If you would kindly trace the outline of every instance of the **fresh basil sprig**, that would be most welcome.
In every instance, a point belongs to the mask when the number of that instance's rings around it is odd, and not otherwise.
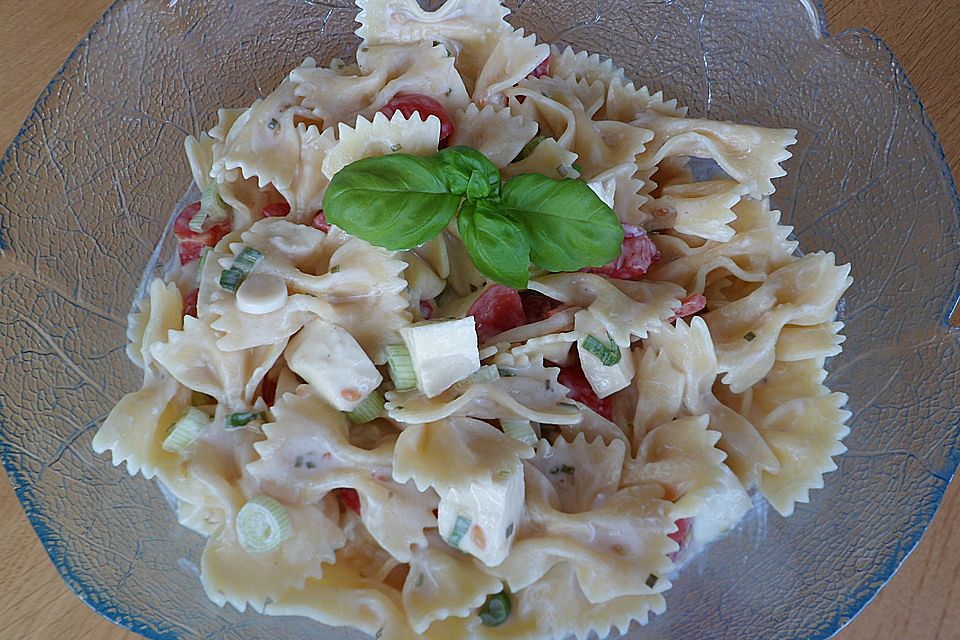
[[[536,173],[517,176],[502,184],[498,168],[480,152],[468,147],[451,147],[429,157],[396,154],[359,160],[345,167],[334,176],[324,196],[323,207],[327,220],[353,235],[390,250],[407,250],[426,243],[442,231],[459,211],[457,228],[470,257],[480,272],[495,281],[520,290],[527,286],[530,262],[547,271],[575,271],[584,267],[600,267],[619,257],[623,231],[615,213],[582,181],[567,179],[557,180]]]

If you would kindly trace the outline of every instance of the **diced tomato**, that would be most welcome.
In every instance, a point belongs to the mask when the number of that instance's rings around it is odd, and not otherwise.
[[[291,208],[289,204],[285,202],[270,203],[262,208],[262,214],[266,217],[284,217],[289,215]]]
[[[323,210],[319,210],[315,216],[313,222],[313,227],[322,231],[327,234],[332,226],[328,223]]]
[[[562,304],[558,301],[554,300],[539,292],[532,290],[526,290],[519,293],[527,324],[540,321],[548,317],[552,311]]]
[[[185,265],[196,260],[198,260],[203,250],[206,246],[204,243],[196,241],[181,241],[178,247],[178,254],[181,265]]]
[[[198,232],[191,230],[189,226],[190,222],[200,209],[200,203],[196,202],[186,207],[176,218],[173,229],[174,234],[181,244],[179,251],[181,264],[186,264],[193,260],[198,259],[204,246],[213,247],[232,230],[232,221],[228,218],[202,231]]]
[[[677,531],[668,535],[668,537],[677,543],[680,547],[678,551],[672,553],[668,556],[673,562],[680,555],[687,543],[691,526],[691,519],[687,518],[676,520]]]
[[[673,318],[668,321],[672,322],[679,318],[683,318],[697,313],[701,311],[705,308],[707,300],[702,294],[693,294],[681,300],[681,306],[676,310]]]
[[[197,317],[198,313],[197,307],[198,301],[199,289],[194,289],[183,297],[183,303],[184,315],[187,316]]]
[[[344,506],[360,516],[361,508],[360,498],[357,490],[350,488],[342,488],[336,490],[337,497]]]
[[[435,311],[434,304],[431,300],[424,300],[426,299],[420,301],[420,309],[421,315],[425,320],[429,320],[433,315]]]
[[[534,78],[539,78],[544,76],[548,74],[551,60],[551,56],[549,54],[529,75]]]
[[[395,112],[399,111],[409,120],[414,113],[418,113],[421,120],[425,121],[431,115],[437,116],[440,121],[440,133],[439,140],[442,142],[454,132],[454,126],[448,113],[441,103],[432,97],[422,94],[398,93],[379,110],[391,119]]]
[[[586,268],[582,270],[616,279],[635,280],[641,279],[649,269],[651,265],[659,261],[660,255],[656,245],[642,229],[631,225],[624,225],[624,239],[621,246],[621,255],[609,264],[598,268]]]
[[[613,409],[612,402],[610,397],[602,399],[596,395],[582,370],[578,357],[574,351],[570,361],[567,365],[562,367],[558,378],[558,382],[569,389],[568,397],[587,406],[608,420],[613,420]]]
[[[472,315],[475,319],[478,338],[481,343],[502,332],[526,324],[527,322],[520,296],[516,290],[502,285],[493,285],[481,294],[469,309],[466,315]]]

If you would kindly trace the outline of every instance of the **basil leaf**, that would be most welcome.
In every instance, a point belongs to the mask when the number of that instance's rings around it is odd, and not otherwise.
[[[530,252],[525,233],[516,222],[498,212],[494,205],[487,201],[473,203],[468,201],[462,206],[458,219],[458,230],[472,261],[480,272],[495,281],[515,289],[523,289],[527,287],[529,276]]]
[[[451,193],[456,195],[465,196],[474,201],[498,195],[501,181],[501,177],[498,169],[491,161],[478,150],[463,146],[449,147],[439,152],[433,157],[441,163],[443,170],[443,174]]]
[[[614,211],[608,206],[582,181],[569,179],[555,180],[539,174],[528,174],[515,177],[503,185],[500,205],[503,212],[521,225],[526,233],[531,251],[532,262],[543,269],[554,272],[575,271],[585,267],[598,267],[609,263],[620,255],[623,229]]]
[[[327,220],[350,234],[390,250],[404,250],[419,246],[435,237],[453,218],[461,201],[461,196],[451,193],[443,174],[442,166],[435,158],[419,157],[406,154],[392,154],[387,156],[363,159],[350,164],[334,175],[324,197],[323,207]]]

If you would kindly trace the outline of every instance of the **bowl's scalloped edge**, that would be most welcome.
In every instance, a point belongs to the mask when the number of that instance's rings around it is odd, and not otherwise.
[[[55,530],[48,526],[30,491],[31,485],[22,475],[15,461],[17,453],[0,438],[0,457],[23,510],[52,562],[65,582],[92,610],[116,624],[153,640],[177,640],[176,631],[162,631],[163,625],[146,621],[138,615],[119,609],[98,596],[101,592],[98,588],[85,582],[72,570],[66,551]],[[861,597],[844,610],[836,612],[825,635],[811,637],[810,640],[826,640],[833,637],[866,607],[893,576],[916,546],[941,505],[945,493],[960,464],[960,448],[954,447],[943,468],[931,473],[942,482],[935,491],[934,497],[916,517],[917,525],[906,539],[902,540],[889,560],[869,578],[868,582],[878,582],[878,587],[868,586]],[[922,125],[927,132],[938,158],[940,169],[950,191],[960,227],[960,194],[938,135],[918,94],[892,49],[874,32],[867,29],[848,29],[834,35],[829,33],[823,0],[800,0],[815,14],[820,38],[865,37],[876,43],[889,56],[891,65],[911,99],[918,105]],[[108,19],[126,0],[114,0],[64,62],[39,96],[33,108],[0,160],[1,174],[24,135],[39,117],[39,109],[60,82],[66,69],[105,25]],[[958,284],[953,296],[954,304],[944,311],[943,326],[949,326],[949,316],[954,306],[960,303],[960,265],[953,278]],[[3,226],[0,218],[0,251],[6,249]],[[0,434],[5,424],[0,419]],[[953,429],[960,432],[960,422]]]

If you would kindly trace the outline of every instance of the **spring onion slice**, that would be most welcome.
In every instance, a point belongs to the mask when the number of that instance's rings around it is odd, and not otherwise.
[[[490,595],[479,612],[479,616],[484,626],[491,627],[495,627],[504,623],[510,616],[512,607],[509,595],[504,590],[497,594]]]
[[[619,363],[621,359],[621,352],[618,346],[613,339],[608,336],[609,343],[602,342],[590,333],[582,343],[584,349],[598,358],[603,365],[608,366],[613,366]]]
[[[453,547],[458,548],[461,542],[468,531],[471,524],[471,519],[459,514],[447,542]]]
[[[231,269],[236,269],[245,275],[249,274],[256,265],[263,259],[264,255],[259,251],[246,246],[235,259]]]
[[[220,286],[224,289],[235,293],[239,288],[245,278],[245,274],[239,270],[232,267],[223,271],[220,276],[219,281]]]
[[[501,377],[497,366],[493,365],[483,365],[475,372],[466,378],[454,384],[453,387],[456,391],[462,392],[474,384],[484,383],[499,379]]]
[[[202,280],[202,276],[207,258],[211,251],[212,251],[210,247],[204,247],[202,249],[197,266],[196,277],[197,282],[200,282]]]
[[[201,197],[201,206],[198,212],[194,215],[189,224],[190,230],[198,233],[203,231],[205,223],[209,220],[216,222],[223,220],[228,216],[228,211],[224,203],[219,195],[217,183],[213,180],[203,191]]]
[[[192,406],[171,428],[161,445],[164,450],[173,453],[179,452],[196,440],[210,421],[209,417],[202,411]]]
[[[275,549],[288,539],[292,533],[292,523],[286,509],[274,499],[263,495],[259,495],[250,499],[239,511],[236,518],[236,529],[239,541],[246,550],[255,553],[264,553]]]
[[[515,420],[501,419],[500,423],[503,429],[504,433],[512,438],[530,446],[534,446],[538,443],[538,438],[530,420],[525,419]]]
[[[257,412],[238,412],[229,415],[226,420],[226,428],[229,430],[244,427],[254,420],[262,420],[264,414]]]
[[[383,394],[379,390],[375,390],[362,402],[353,410],[346,413],[347,418],[354,424],[364,424],[384,415],[384,407],[385,403]]]
[[[417,386],[417,382],[416,375],[408,349],[403,345],[388,345],[385,349],[388,361],[390,375],[397,390],[403,391],[412,389]]]
[[[518,162],[525,159],[531,155],[539,144],[543,142],[547,136],[539,135],[532,139],[524,146],[516,157],[512,162]]]

